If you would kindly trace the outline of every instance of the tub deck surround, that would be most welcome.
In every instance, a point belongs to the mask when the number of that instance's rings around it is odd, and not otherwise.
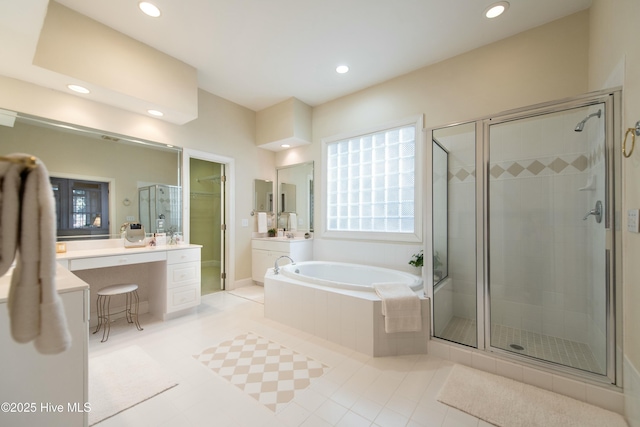
[[[267,271],[264,284],[265,298],[265,317],[370,356],[378,357],[414,354],[426,354],[430,331],[430,303],[428,298],[424,297],[421,283],[416,294],[420,297],[422,316],[422,329],[418,332],[386,333],[382,311],[382,302],[373,290],[357,290],[324,285],[307,281],[302,277],[294,278],[284,274],[275,275],[272,271]],[[389,274],[398,273],[421,280],[417,276],[385,269]],[[308,263],[290,265],[292,269],[303,267]],[[370,267],[351,264],[354,268],[358,267],[364,271]]]

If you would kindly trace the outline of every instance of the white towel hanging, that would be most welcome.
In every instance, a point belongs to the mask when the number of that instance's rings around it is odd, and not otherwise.
[[[267,231],[267,216],[266,212],[258,212],[257,216],[258,226],[258,233],[266,233]]]
[[[18,230],[19,240],[16,249],[16,266],[12,273],[7,306],[9,313],[11,335],[15,341],[23,343],[33,341],[37,351],[43,354],[58,354],[71,347],[71,337],[67,324],[63,305],[56,288],[56,260],[55,247],[56,241],[55,202],[48,172],[43,164],[31,156],[17,154],[8,156],[8,158],[28,157],[33,159],[33,166],[25,164],[21,173],[24,189],[19,204],[20,226]],[[15,225],[1,221],[0,225],[3,237],[7,228]],[[2,201],[10,193],[3,193],[8,189],[3,187]]]
[[[297,230],[297,217],[296,213],[289,213],[289,219],[288,230],[292,232],[298,231]]]

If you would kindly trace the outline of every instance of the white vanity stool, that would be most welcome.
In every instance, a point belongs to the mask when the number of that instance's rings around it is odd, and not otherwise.
[[[134,323],[139,331],[143,330],[140,325],[138,319],[139,300],[137,290],[139,285],[135,284],[119,284],[102,288],[97,293],[97,312],[98,324],[96,329],[93,333],[97,333],[104,326],[102,342],[107,341],[110,333],[110,322],[111,315],[119,314],[124,312],[128,323]],[[125,309],[114,313],[110,313],[110,308],[111,296],[125,295],[126,301]]]

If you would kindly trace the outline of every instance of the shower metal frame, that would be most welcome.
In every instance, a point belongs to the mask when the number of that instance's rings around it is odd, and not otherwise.
[[[621,168],[622,156],[621,139],[622,119],[621,88],[613,88],[557,101],[553,101],[508,111],[474,120],[462,121],[429,129],[429,137],[434,130],[467,123],[475,123],[476,160],[476,291],[477,349],[496,354],[521,363],[583,379],[622,386],[622,279],[621,235],[622,231],[622,189]],[[606,195],[604,202],[606,237],[605,249],[606,263],[606,277],[607,363],[605,375],[588,372],[500,349],[490,345],[490,331],[489,243],[489,144],[489,125],[554,113],[573,108],[585,107],[597,104],[604,104],[605,135]],[[429,288],[427,293],[433,303],[433,280],[429,280],[432,266],[428,261],[434,249],[428,246],[425,251],[425,285]],[[431,339],[439,340],[434,335],[433,316],[434,310],[432,306]],[[432,201],[427,197],[427,213],[432,207]],[[432,231],[429,217],[425,230]],[[448,344],[465,346],[444,340]],[[427,157],[427,165],[431,160],[430,153]]]

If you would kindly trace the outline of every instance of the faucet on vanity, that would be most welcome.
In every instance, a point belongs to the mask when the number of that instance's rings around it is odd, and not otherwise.
[[[278,265],[278,261],[283,258],[286,258],[290,260],[291,262],[291,264],[296,264],[295,263],[291,257],[284,255],[276,259],[274,265],[274,274],[278,275],[280,269]]]

